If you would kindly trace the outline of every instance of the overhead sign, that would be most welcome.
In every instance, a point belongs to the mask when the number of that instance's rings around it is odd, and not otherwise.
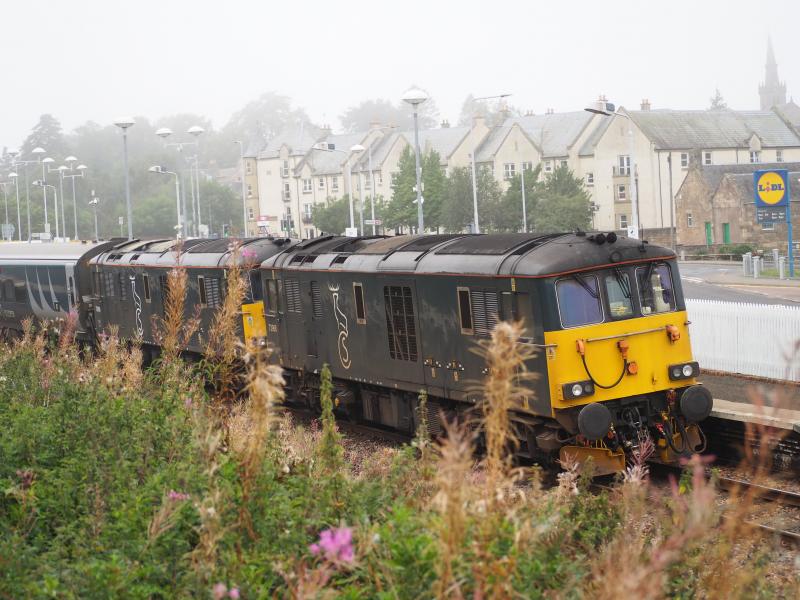
[[[754,172],[753,176],[754,186],[754,196],[757,222],[761,223],[778,222],[787,222],[790,193],[788,171],[784,169],[775,169],[773,170],[762,170]]]
[[[363,222],[367,225],[374,225],[378,226],[383,224],[381,219],[368,219]]]

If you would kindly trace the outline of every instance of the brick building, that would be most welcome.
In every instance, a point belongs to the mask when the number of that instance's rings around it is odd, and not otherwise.
[[[757,223],[755,213],[753,174],[756,170],[777,169],[789,169],[792,220],[795,230],[800,232],[800,188],[800,162],[788,163],[748,164],[710,166],[696,165],[691,168],[676,195],[676,234],[678,247],[687,249],[704,248],[717,248],[721,245],[747,243],[762,248],[779,248],[783,254],[787,251],[787,227],[785,223]]]

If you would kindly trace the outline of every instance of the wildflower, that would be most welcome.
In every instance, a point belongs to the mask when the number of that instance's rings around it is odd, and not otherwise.
[[[178,492],[174,490],[170,490],[167,496],[169,500],[174,501],[182,501],[190,499],[190,494]]]
[[[221,600],[228,594],[228,590],[226,585],[222,582],[218,582],[213,586],[212,591],[213,596],[214,600]]]
[[[241,253],[241,256],[246,260],[255,259],[257,255],[256,252],[250,249],[246,248],[244,248]]]
[[[240,593],[238,587],[234,587],[229,590],[228,594],[229,598],[233,599],[234,600],[238,600],[240,597]]]
[[[191,409],[193,404],[193,402],[191,398],[186,398],[184,402],[184,406],[188,409]]]
[[[309,549],[314,556],[323,554],[326,559],[332,562],[337,562],[352,563],[354,559],[354,550],[352,544],[352,530],[347,527],[323,530],[320,534],[319,542],[310,545]]]

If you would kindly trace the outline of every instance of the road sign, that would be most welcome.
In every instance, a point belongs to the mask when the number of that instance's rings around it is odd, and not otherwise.
[[[787,223],[788,253],[790,277],[794,277],[794,252],[792,232],[789,175],[787,169],[758,170],[753,173],[756,220],[760,223],[777,222],[783,222]]]
[[[13,239],[13,236],[15,232],[15,225],[8,223],[4,223],[2,226],[2,235],[4,239],[9,239],[9,240]]]
[[[368,219],[363,222],[367,225],[374,225],[378,226],[382,225],[382,220],[380,219]]]
[[[345,236],[350,237],[357,237],[358,235],[358,229],[354,227],[347,227],[345,232]]]

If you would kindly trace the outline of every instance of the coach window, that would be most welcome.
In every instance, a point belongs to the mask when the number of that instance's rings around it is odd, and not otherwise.
[[[597,278],[593,276],[583,276],[576,274],[570,278],[559,280],[556,284],[557,299],[562,326],[566,328],[576,327],[603,322],[603,315]]]
[[[461,332],[465,334],[473,334],[474,332],[472,318],[472,312],[470,292],[468,288],[459,287],[457,290],[458,305],[460,318]]]
[[[151,298],[150,283],[149,276],[145,274],[143,276],[143,285],[145,301],[150,302]]]
[[[208,302],[204,276],[198,276],[198,286],[200,302],[201,306],[207,306]]]
[[[647,267],[638,267],[636,271],[642,312],[645,315],[672,311],[676,309],[674,290],[669,266],[664,263],[651,263]]]
[[[604,276],[604,281],[608,303],[609,311],[611,318],[616,319],[627,318],[633,316],[633,309],[631,289],[631,284],[628,275],[617,268],[612,274]]]
[[[366,318],[365,305],[363,291],[363,285],[360,283],[353,283],[357,322],[359,324],[366,324]]]
[[[277,281],[273,279],[269,279],[265,281],[266,285],[267,301],[266,310],[267,312],[274,315],[277,311],[278,307],[278,296]]]

